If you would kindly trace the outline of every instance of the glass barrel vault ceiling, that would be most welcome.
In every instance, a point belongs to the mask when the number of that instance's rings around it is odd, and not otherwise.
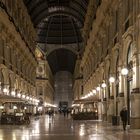
[[[53,48],[54,52],[52,52],[47,56],[48,60],[48,62],[53,72],[54,73],[61,70],[65,70],[69,71],[73,73],[76,59],[77,51],[78,53],[81,49],[81,44],[83,40],[81,35],[81,31],[83,27],[85,19],[86,11],[87,13],[88,0],[24,0],[25,6],[26,4],[27,9],[38,35],[37,42],[38,43],[44,44],[45,48],[43,48],[43,51],[47,52],[50,47],[51,44],[55,44],[56,50]],[[67,51],[67,48],[63,49],[60,48],[58,52],[58,46],[62,45],[64,46],[67,44],[73,44],[74,47],[76,45],[75,49],[75,53],[69,49]],[[68,58],[64,61],[64,60],[65,58]]]

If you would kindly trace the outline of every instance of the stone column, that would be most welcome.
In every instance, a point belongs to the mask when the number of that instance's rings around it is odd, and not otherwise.
[[[108,110],[107,111],[108,116],[107,119],[110,124],[112,121],[112,117],[114,113],[113,110],[114,112],[114,100],[113,99],[109,99],[107,106]]]
[[[33,114],[36,114],[37,112],[37,107],[35,106],[33,106]]]
[[[119,91],[117,99],[118,105],[118,112],[117,116],[120,116],[120,110],[123,108],[124,104],[124,78],[121,74],[120,72],[119,75],[119,89],[118,93]],[[119,71],[121,71],[121,68],[119,68]]]
[[[102,110],[103,120],[106,121],[107,121],[107,100],[106,95],[107,91],[105,86],[103,89],[102,87]]]
[[[101,120],[102,120],[102,103],[100,102],[98,102],[98,119]]]
[[[115,87],[115,83],[113,82],[114,83],[109,83],[111,84],[110,87],[110,95],[111,95],[109,100],[108,98],[108,106],[107,104],[108,108],[108,112],[107,110],[108,118],[108,122],[111,123],[112,121],[112,116],[115,115],[116,109],[116,98]]]
[[[120,116],[120,110],[121,112],[123,105],[124,107],[123,102],[124,104],[124,98],[120,96],[121,97],[117,97],[118,108],[118,112],[117,116],[121,117]],[[121,118],[120,121],[121,123]]]
[[[131,126],[129,127],[133,128],[138,129],[140,128],[140,95],[138,94],[132,94],[131,97]]]
[[[102,103],[102,111],[103,121],[107,121],[107,102],[104,100]]]

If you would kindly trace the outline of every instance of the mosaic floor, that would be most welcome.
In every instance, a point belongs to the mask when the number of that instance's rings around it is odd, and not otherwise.
[[[36,120],[32,119],[30,125],[0,125],[0,140],[133,140],[140,140],[140,130],[137,129],[135,130],[128,129],[124,132],[121,127],[122,126],[113,126],[110,124],[105,123],[98,121],[74,121],[70,118],[63,118],[65,117],[60,115],[56,115],[52,118],[49,118],[46,114],[46,116],[40,116],[40,120]]]

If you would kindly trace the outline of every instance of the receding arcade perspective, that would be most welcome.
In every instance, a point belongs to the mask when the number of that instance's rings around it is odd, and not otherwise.
[[[0,0],[0,140],[140,140],[140,0]]]

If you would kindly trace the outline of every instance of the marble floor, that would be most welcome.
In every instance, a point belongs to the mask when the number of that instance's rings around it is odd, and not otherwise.
[[[52,118],[50,118],[46,115],[44,116],[40,116],[39,120],[32,119],[30,125],[0,125],[0,140],[133,140],[140,140],[140,130],[137,129],[135,130],[128,129],[125,133],[122,129],[121,126],[113,126],[110,124],[104,123],[100,121],[73,121],[70,117],[68,118],[61,115],[56,115]]]

